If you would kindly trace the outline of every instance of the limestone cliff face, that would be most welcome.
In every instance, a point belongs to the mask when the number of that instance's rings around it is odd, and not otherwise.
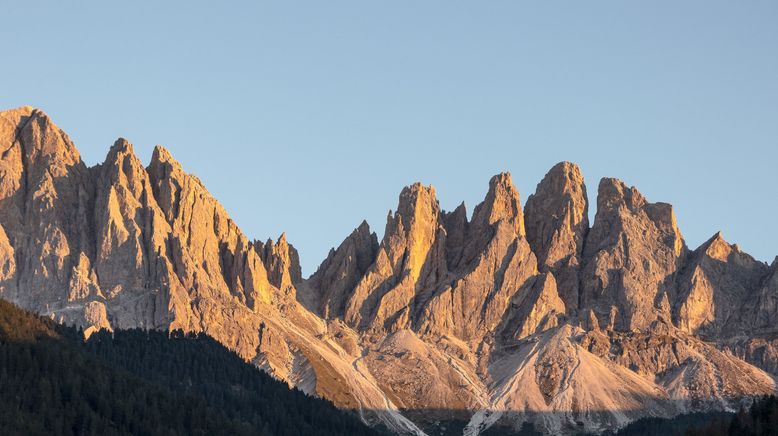
[[[512,298],[529,279],[537,274],[537,262],[525,237],[523,217],[519,195],[508,173],[503,173],[492,178],[484,201],[476,206],[471,222],[462,221],[456,217],[465,213],[455,211],[449,220],[454,235],[459,244],[448,244],[446,250],[455,253],[444,257],[459,260],[449,262],[451,269],[446,281],[439,281],[438,287],[426,291],[429,297],[420,299],[420,308],[415,325],[419,332],[440,336],[451,335],[477,346],[483,338],[493,332],[503,319]]]
[[[658,318],[670,319],[670,303],[674,298],[676,274],[685,257],[687,249],[676,223],[672,207],[664,203],[650,203],[636,190],[615,179],[603,179],[599,186],[597,211],[594,224],[587,237],[583,255],[584,265],[581,275],[581,307],[592,310],[598,319],[599,325],[623,330],[646,329]]]
[[[579,272],[581,265],[584,242],[589,230],[588,201],[586,189],[582,173],[577,165],[567,162],[563,162],[554,166],[537,186],[535,193],[528,198],[525,210],[527,237],[533,250],[537,254],[540,270],[552,272],[557,279],[557,288],[567,308],[571,313],[577,310],[579,302]]]
[[[517,339],[522,339],[558,326],[564,319],[566,308],[559,294],[556,281],[551,273],[545,273],[538,276],[524,292],[520,292],[515,295],[511,303],[513,307],[510,312],[511,316],[505,324],[506,333]]]
[[[65,304],[71,271],[78,264],[81,252],[94,253],[95,248],[90,229],[92,207],[90,203],[93,186],[87,167],[82,163],[78,152],[68,137],[42,112],[27,107],[0,114],[0,217],[3,229],[4,262],[2,286],[4,297],[46,313],[50,307]]]
[[[767,270],[755,296],[747,301],[744,307],[744,312],[742,318],[746,320],[751,319],[751,327],[757,332],[774,332],[778,331],[778,258],[777,256]]]
[[[768,267],[717,236],[689,253],[668,204],[648,202],[638,191],[615,179],[601,180],[594,224],[589,228],[586,187],[579,167],[564,161],[551,169],[522,209],[519,193],[507,172],[491,178],[487,192],[469,220],[464,203],[451,212],[441,211],[433,187],[415,184],[402,190],[396,212],[390,213],[380,243],[365,221],[330,253],[313,276],[302,278],[298,253],[284,235],[264,243],[248,239],[196,177],[187,173],[168,151],[158,145],[145,168],[126,139],[116,140],[102,163],[88,168],[67,136],[43,113],[29,107],[0,113],[0,297],[63,322],[80,325],[88,335],[97,330],[134,327],[204,331],[261,368],[303,391],[330,399],[342,408],[359,409],[366,422],[380,422],[397,433],[420,434],[420,427],[448,418],[471,420],[465,432],[472,435],[497,422],[517,427],[529,420],[548,433],[612,430],[642,416],[669,416],[680,412],[738,406],[740,400],[774,391],[778,359],[778,260]]]

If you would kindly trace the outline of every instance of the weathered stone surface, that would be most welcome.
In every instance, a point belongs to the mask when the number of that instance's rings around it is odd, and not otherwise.
[[[740,324],[749,324],[754,333],[761,334],[778,333],[778,257],[776,257],[770,266],[765,272],[757,291],[753,297],[746,300],[740,318]],[[760,272],[762,268],[754,268]],[[747,258],[747,261],[753,259]]]
[[[741,332],[750,326],[752,318],[744,319],[741,315],[743,305],[754,293],[767,272],[767,266],[739,250],[737,246],[728,244],[719,232],[693,252],[684,268],[684,272],[679,283],[679,299],[676,304],[675,319],[676,324],[685,331],[713,336],[720,335],[726,329],[733,332]]]
[[[481,228],[485,228],[500,221],[506,221],[513,229],[516,234],[520,236],[526,236],[522,207],[521,209],[519,192],[513,184],[510,173],[500,173],[492,178],[489,183],[489,190],[484,201],[477,206],[474,211],[472,221],[473,226]]]
[[[256,251],[262,259],[266,268],[269,282],[275,287],[288,293],[293,292],[294,286],[302,281],[301,269],[299,263],[299,255],[296,249],[292,245],[287,242],[285,233],[283,233],[275,243],[270,239],[264,244],[258,241],[254,241],[254,247]]]
[[[567,162],[563,162],[554,166],[537,186],[535,193],[528,198],[525,208],[525,219],[528,241],[537,257],[540,271],[551,271],[556,278],[558,291],[569,312],[573,313],[577,310],[579,302],[579,273],[584,242],[589,229],[588,206],[588,199],[583,177],[577,165]]]
[[[433,187],[426,187],[418,183],[402,190],[396,213],[388,215],[385,233],[374,262],[356,286],[346,305],[345,319],[348,324],[359,329],[369,329],[377,332],[397,330],[409,326],[413,300],[418,290],[433,287],[446,272],[446,261],[444,256],[445,232],[440,221],[440,210]]]
[[[421,303],[414,324],[415,329],[425,335],[442,336],[452,336],[469,343],[476,349],[485,337],[494,333],[505,316],[510,300],[528,280],[537,273],[537,262],[526,240],[519,194],[512,182],[510,174],[501,172],[489,181],[489,189],[483,202],[476,206],[471,222],[467,223],[463,205],[444,217],[447,239],[445,248],[450,270],[446,281],[438,281],[437,288],[425,290],[423,298],[416,299]]]
[[[511,337],[521,339],[550,329],[559,326],[561,318],[566,314],[565,305],[558,293],[556,282],[552,273],[542,273],[534,279],[530,286],[525,286],[524,292],[519,292],[515,294],[511,303],[512,309],[506,326]]]
[[[587,237],[584,252],[584,267],[581,273],[581,307],[593,310],[601,326],[623,330],[646,329],[658,318],[670,319],[668,302],[674,299],[676,273],[688,251],[676,223],[672,207],[665,203],[650,203],[634,188],[629,188],[619,180],[605,178],[600,183],[598,194],[598,206],[594,224]]]
[[[477,345],[487,334],[492,333],[506,315],[506,310],[511,299],[527,280],[537,274],[536,260],[525,239],[516,234],[516,229],[510,222],[499,221],[494,224],[493,234],[477,257],[473,259],[466,269],[426,301],[415,324],[418,331],[424,334],[443,335],[450,335]]]
[[[7,277],[3,285],[4,296],[26,307],[45,312],[47,308],[63,304],[66,299],[62,292],[68,288],[69,273],[81,251],[93,252],[89,198],[92,188],[88,170],[81,160],[77,150],[68,137],[41,111],[27,107],[1,113],[0,120],[0,217],[7,241],[5,247],[6,269],[14,278]]]
[[[376,235],[370,231],[369,225],[364,220],[341,244],[338,248],[330,251],[327,258],[310,278],[307,283],[308,299],[313,310],[325,319],[341,318],[345,315],[346,304],[354,289],[375,260],[378,249],[378,243]]]

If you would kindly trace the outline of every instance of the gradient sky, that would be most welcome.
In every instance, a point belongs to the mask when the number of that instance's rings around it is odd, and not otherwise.
[[[401,187],[417,181],[436,186],[442,209],[451,210],[464,199],[470,212],[486,193],[490,176],[510,170],[524,201],[550,167],[563,159],[580,164],[594,202],[599,178],[611,175],[639,188],[650,201],[672,202],[689,247],[694,248],[718,231],[760,260],[772,262],[778,247],[778,1],[639,1],[635,2],[397,1],[234,2],[228,8],[213,2],[147,2],[144,7],[108,2],[2,2],[0,109],[31,105],[43,109],[71,136],[89,166],[101,162],[117,136],[129,138],[143,162],[148,162],[154,145],[162,144],[217,197],[251,239],[276,238],[283,230],[299,250],[306,275],[365,218],[381,236],[389,208],[394,210]]]

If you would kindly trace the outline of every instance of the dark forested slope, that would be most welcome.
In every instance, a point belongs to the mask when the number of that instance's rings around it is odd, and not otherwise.
[[[618,436],[651,436],[655,435],[676,436],[774,436],[778,435],[778,398],[774,396],[765,396],[754,400],[750,407],[740,409],[739,413],[719,412],[698,413],[682,415],[669,419],[653,418],[645,418],[632,423],[614,434]]]
[[[0,299],[0,433],[7,435],[22,434],[100,435],[121,434],[148,435],[206,434],[287,435],[376,434],[351,414],[338,410],[328,402],[308,396],[269,377],[207,336],[135,330],[95,333],[86,342],[79,331],[58,325]]]

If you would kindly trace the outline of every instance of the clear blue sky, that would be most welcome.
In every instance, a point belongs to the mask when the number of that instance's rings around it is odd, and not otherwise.
[[[396,207],[400,188],[417,180],[436,186],[443,209],[451,210],[463,199],[470,209],[484,197],[491,174],[510,170],[524,200],[553,163],[568,159],[582,166],[593,202],[599,178],[611,175],[639,188],[651,201],[672,202],[689,247],[694,248],[718,230],[759,259],[772,262],[778,247],[778,1],[639,1],[635,2],[401,1],[235,2],[226,7],[213,2],[145,2],[145,6],[120,5],[116,2],[2,2],[0,108],[30,105],[42,108],[72,137],[89,166],[102,161],[111,143],[121,135],[133,142],[141,159],[147,163],[154,144],[164,144],[190,173],[198,175],[250,238],[264,239],[285,232],[300,251],[305,275],[311,273],[328,252],[365,218],[381,236],[387,211]]]

